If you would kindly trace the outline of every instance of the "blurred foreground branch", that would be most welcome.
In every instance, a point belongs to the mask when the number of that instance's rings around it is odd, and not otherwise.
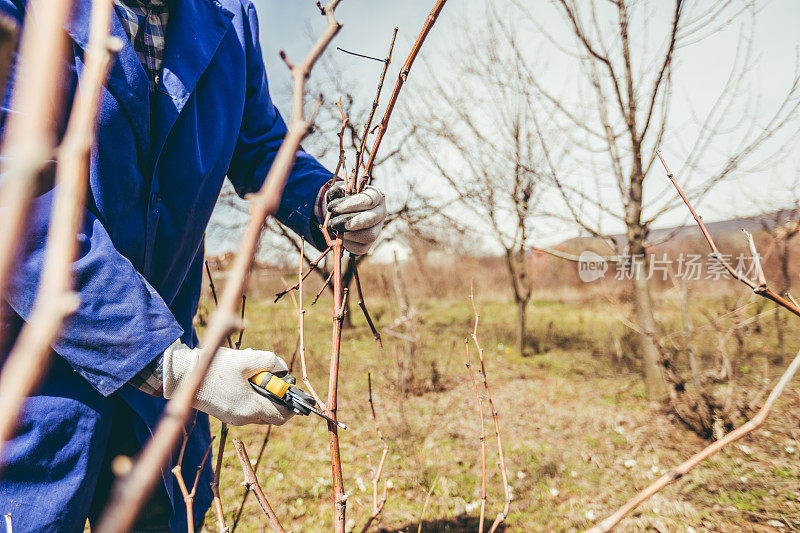
[[[92,3],[90,35],[86,56],[86,66],[82,74],[65,134],[57,155],[55,193],[46,242],[45,259],[33,309],[9,354],[0,376],[0,390],[4,391],[0,405],[0,451],[11,436],[20,410],[49,367],[53,344],[64,320],[78,307],[78,299],[72,290],[73,284],[72,264],[78,255],[79,246],[78,233],[82,231],[89,176],[89,157],[94,140],[99,102],[112,60],[123,44],[118,38],[110,37],[112,0],[97,0]],[[9,156],[0,205],[3,217],[3,228],[0,247],[0,261],[10,261],[15,255],[16,239],[20,234],[32,188],[43,163],[42,157],[49,158],[53,132],[48,129],[49,116],[43,113],[57,96],[49,92],[60,85],[58,79],[64,46],[63,24],[69,2],[54,2],[40,23],[26,26],[22,47],[22,67],[15,97],[20,106],[17,113],[11,113],[4,143],[4,152]],[[8,267],[0,264],[0,291]],[[30,87],[37,83],[48,84],[44,87]],[[14,209],[22,209],[23,213],[14,214]],[[41,42],[30,43],[33,38]]]

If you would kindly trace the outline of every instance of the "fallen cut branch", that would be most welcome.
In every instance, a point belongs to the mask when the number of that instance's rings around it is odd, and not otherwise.
[[[78,256],[79,242],[76,236],[83,228],[89,173],[89,158],[94,139],[101,92],[114,56],[121,49],[122,41],[115,37],[109,37],[112,11],[112,0],[98,0],[92,3],[90,37],[86,53],[86,65],[81,77],[65,134],[58,151],[54,197],[46,241],[45,257],[33,310],[18,336],[0,375],[0,453],[13,432],[20,410],[50,366],[51,346],[60,331],[63,322],[79,305],[78,297],[73,291],[73,263]],[[46,125],[14,126],[14,122],[46,121],[50,118],[39,109],[29,110],[31,105],[50,108],[53,88],[27,87],[34,81],[51,83],[57,87],[63,48],[60,43],[54,50],[42,50],[38,48],[42,43],[29,43],[23,36],[23,51],[37,52],[48,58],[24,56],[22,60],[31,64],[21,68],[19,89],[34,91],[41,100],[30,101],[30,95],[15,95],[21,108],[10,115],[4,151],[10,159],[7,163],[2,199],[0,203],[3,216],[0,241],[16,231],[13,210],[28,203],[24,196],[4,196],[16,187],[31,187],[40,167],[39,150],[50,146],[52,133]],[[54,45],[53,40],[61,41],[64,36],[36,33],[46,29],[58,34],[62,27],[50,28],[51,24],[59,22],[64,1],[49,5],[41,23],[27,25],[26,37],[37,36]],[[0,263],[14,255],[14,243],[6,243],[9,247],[0,244]],[[40,63],[54,71],[46,73],[38,71]],[[5,202],[10,200],[16,202],[9,210]],[[2,283],[4,265],[0,267],[0,288]],[[58,63],[51,64],[53,53]],[[33,116],[25,116],[27,108]]]
[[[774,404],[800,367],[800,351],[776,384],[762,407],[752,419],[713,443],[673,469],[663,475],[646,488],[640,492],[613,514],[588,530],[587,533],[598,533],[610,531],[616,525],[628,514],[645,501],[662,489],[678,480],[705,460],[730,444],[761,427],[770,413]]]
[[[291,71],[293,82],[293,105],[287,133],[271,166],[263,185],[257,194],[250,197],[252,213],[230,270],[227,282],[221,295],[219,307],[213,313],[204,336],[203,348],[205,356],[199,360],[192,373],[182,380],[174,396],[167,405],[153,436],[143,450],[131,473],[116,483],[110,503],[100,520],[97,531],[101,533],[126,530],[130,528],[138,512],[158,479],[162,466],[167,463],[180,435],[182,426],[192,409],[192,401],[225,337],[239,324],[236,314],[237,305],[246,285],[265,221],[277,211],[286,182],[292,168],[301,142],[308,134],[313,123],[316,110],[307,119],[304,112],[305,84],[314,65],[341,27],[333,14],[341,0],[331,0],[322,10],[328,21],[327,27],[302,63],[293,65],[281,54]]]
[[[369,394],[368,399],[370,406],[375,430],[381,441],[382,445],[382,454],[376,470],[373,466],[371,459],[369,459],[372,474],[373,502],[372,512],[361,530],[362,533],[366,533],[373,522],[383,510],[387,499],[388,492],[388,488],[385,482],[382,495],[379,498],[379,485],[389,448],[379,426],[376,415],[372,393],[371,380],[371,374],[368,373],[368,388]]]
[[[361,190],[372,181],[372,172],[378,150],[388,127],[388,124],[402,88],[408,77],[411,68],[428,34],[432,28],[441,12],[447,0],[437,0],[426,20],[406,60],[401,69],[381,121],[377,127],[377,135],[367,161],[366,166],[357,186],[357,190]]]
[[[478,353],[481,369],[481,374],[486,395],[490,408],[494,424],[497,445],[498,449],[499,465],[502,478],[504,494],[504,505],[503,509],[496,517],[490,529],[490,533],[494,533],[500,525],[507,517],[509,512],[511,499],[506,467],[503,453],[502,442],[498,418],[498,413],[494,405],[487,379],[483,349],[479,343],[477,335],[480,315],[478,314],[475,302],[473,284],[471,281],[470,288],[470,298],[472,305],[474,316],[474,327],[471,337]]]
[[[242,467],[244,476],[243,484],[249,492],[253,492],[272,529],[278,533],[285,533],[285,531],[266,498],[255,474],[243,442],[237,439],[232,439],[235,450]]]
[[[418,528],[418,533],[422,533],[422,527],[424,520],[424,516],[427,510],[429,503],[430,498],[438,480],[438,476],[434,480],[429,490],[427,491],[426,496],[420,516]]]

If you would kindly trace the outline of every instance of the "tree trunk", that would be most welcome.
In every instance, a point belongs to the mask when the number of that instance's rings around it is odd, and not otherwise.
[[[666,397],[667,392],[665,379],[660,366],[660,354],[653,338],[656,328],[653,306],[648,278],[648,260],[645,246],[646,228],[642,221],[644,171],[642,163],[641,141],[636,132],[635,121],[635,101],[631,99],[629,128],[631,132],[632,143],[633,167],[631,171],[628,196],[625,200],[625,213],[626,235],[631,261],[636,321],[639,332],[639,341],[642,360],[642,367],[648,398],[652,401],[660,401]]]
[[[642,367],[648,398],[652,401],[660,401],[666,397],[666,387],[659,363],[659,351],[652,336],[656,330],[654,314],[649,285],[647,278],[647,261],[646,256],[641,256],[632,260],[632,273],[634,289],[634,299],[636,322],[639,332],[639,342],[642,359]]]
[[[517,300],[517,317],[516,340],[516,347],[520,355],[525,355],[526,320],[527,310],[527,300]]]

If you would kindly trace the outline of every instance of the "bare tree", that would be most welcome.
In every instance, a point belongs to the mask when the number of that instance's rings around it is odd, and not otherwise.
[[[510,75],[504,65],[514,60],[513,55],[500,56],[502,47],[493,20],[483,20],[479,26],[463,25],[460,33],[464,37],[451,54],[449,62],[454,71],[452,79],[444,79],[438,75],[430,74],[428,99],[406,110],[406,116],[416,124],[413,148],[431,174],[439,178],[446,186],[442,200],[463,226],[469,225],[469,241],[482,240],[494,248],[502,250],[510,287],[517,309],[516,344],[519,352],[524,354],[527,309],[533,293],[528,257],[533,247],[534,223],[541,210],[545,164],[545,156],[538,141],[531,108],[526,101],[520,76]]]
[[[624,258],[631,284],[645,382],[650,399],[664,398],[665,386],[659,367],[659,351],[653,339],[657,326],[648,278],[649,264],[647,253],[650,229],[662,215],[676,209],[680,202],[661,179],[646,188],[658,148],[668,139],[673,152],[683,152],[680,173],[688,184],[687,193],[695,202],[721,181],[744,171],[773,162],[790,138],[789,131],[799,107],[800,80],[796,73],[777,107],[764,113],[746,87],[753,74],[753,28],[757,10],[752,2],[717,1],[701,5],[680,0],[661,2],[550,0],[551,17],[521,1],[514,1],[513,15],[489,13],[493,30],[516,55],[505,71],[521,80],[517,85],[529,106],[548,165],[548,178],[560,201],[552,203],[550,214],[607,243],[613,255]],[[690,102],[676,102],[673,96],[675,63],[708,37],[734,25],[740,30],[728,79],[708,112],[687,119],[692,125],[673,126],[675,115],[692,108]],[[521,26],[532,25],[542,42],[534,46],[519,37]],[[559,68],[554,72],[535,59],[544,56]],[[624,227],[624,237],[616,240],[608,230]],[[575,76],[563,80],[565,71]],[[727,152],[719,156],[723,142]]]

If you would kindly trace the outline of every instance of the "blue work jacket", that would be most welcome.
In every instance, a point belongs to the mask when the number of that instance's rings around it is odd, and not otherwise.
[[[260,46],[256,13],[249,0],[177,0],[170,15],[161,83],[151,95],[145,72],[118,18],[113,16],[112,33],[126,42],[111,71],[100,107],[97,143],[91,157],[88,207],[74,271],[80,306],[65,324],[55,345],[55,362],[39,393],[27,402],[16,437],[0,460],[0,514],[12,513],[15,531],[82,531],[115,411],[113,402],[124,401],[132,410],[131,423],[140,442],[148,440],[166,402],[131,387],[127,382],[178,338],[192,347],[198,342],[192,324],[200,296],[206,227],[226,175],[240,196],[259,190],[288,128],[270,98]],[[39,191],[31,211],[25,249],[20,252],[11,284],[1,305],[0,360],[4,359],[23,322],[30,316],[42,265],[53,191]],[[307,240],[316,242],[313,200],[332,174],[301,150],[284,192],[277,218]],[[89,29],[90,0],[75,0],[74,13],[66,29],[71,39],[71,51],[65,71],[64,108],[58,127],[63,131],[84,61]],[[210,440],[207,417],[202,413],[189,441],[183,467],[188,484]],[[186,530],[183,502],[168,466],[162,473],[162,493],[172,501],[172,530]],[[210,465],[206,464],[194,502],[196,517],[201,517],[210,503]],[[0,0],[0,10],[23,25],[26,0]],[[13,105],[6,95],[2,123]]]

